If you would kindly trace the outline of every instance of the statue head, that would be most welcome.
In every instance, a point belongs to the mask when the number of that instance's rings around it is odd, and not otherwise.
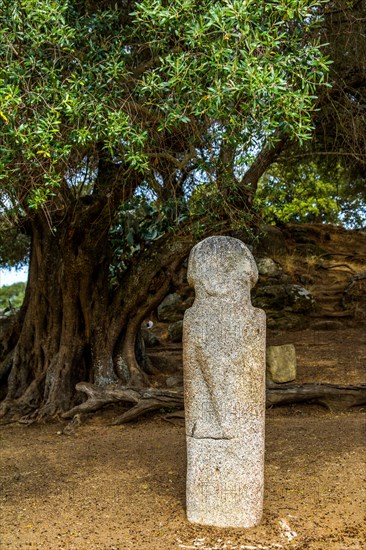
[[[258,273],[256,264],[251,253],[242,241],[231,237],[223,236],[216,236],[207,238],[196,245],[192,250],[189,258],[188,269],[188,281],[195,289],[198,297],[203,291],[206,295],[216,296],[221,296],[248,293],[250,289],[254,287],[258,279]]]

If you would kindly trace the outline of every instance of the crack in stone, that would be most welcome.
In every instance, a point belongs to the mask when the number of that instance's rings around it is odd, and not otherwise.
[[[197,437],[193,435],[190,435],[192,436],[188,436],[196,440],[210,440],[221,441],[225,441],[235,439],[234,437],[219,437],[207,436],[203,436]]]

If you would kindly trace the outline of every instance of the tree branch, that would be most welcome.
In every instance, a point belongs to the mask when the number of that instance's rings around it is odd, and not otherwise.
[[[260,152],[250,167],[244,175],[239,184],[239,189],[241,189],[246,202],[246,206],[251,206],[258,187],[258,182],[261,177],[271,165],[274,161],[275,162],[288,143],[289,139],[287,135],[280,135],[278,140],[273,144],[265,146]]]
[[[160,159],[159,158],[168,160],[170,162],[178,169],[176,170],[182,170],[186,167],[190,160],[197,157],[196,150],[192,147],[188,153],[180,160],[176,159],[172,154],[167,151],[159,152],[153,151],[147,154],[148,156],[153,158]]]

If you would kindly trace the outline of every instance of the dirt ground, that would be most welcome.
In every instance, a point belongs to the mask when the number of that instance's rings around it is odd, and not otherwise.
[[[143,418],[132,424],[111,427],[112,419],[121,412],[111,408],[96,414],[69,435],[64,435],[60,424],[2,426],[0,433],[1,457],[0,468],[1,490],[0,548],[14,550],[31,548],[53,550],[173,550],[177,549],[222,550],[290,548],[316,550],[360,550],[366,548],[366,521],[365,407],[345,413],[333,413],[315,405],[294,405],[267,410],[266,439],[265,495],[263,520],[259,526],[251,529],[219,529],[202,527],[188,523],[185,514],[185,448],[184,421],[180,419],[166,419],[164,413]],[[333,333],[308,331],[270,335],[271,343],[295,342],[299,366],[299,382],[312,381],[355,384],[363,381],[365,360],[365,334],[363,330],[350,329]]]

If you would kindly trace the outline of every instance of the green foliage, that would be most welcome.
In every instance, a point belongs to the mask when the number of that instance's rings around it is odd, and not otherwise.
[[[58,211],[65,187],[80,187],[80,177],[70,182],[70,174],[80,174],[87,158],[91,162],[100,146],[113,160],[142,173],[148,181],[154,180],[154,162],[165,155],[175,155],[175,162],[180,166],[179,147],[167,146],[167,132],[184,140],[180,150],[195,149],[196,158],[204,164],[198,150],[204,146],[213,150],[220,140],[228,140],[236,147],[249,147],[272,138],[278,129],[301,141],[309,137],[317,85],[323,82],[328,64],[318,44],[308,42],[309,30],[318,24],[323,0],[275,0],[271,2],[256,2],[252,0],[179,0],[167,3],[161,0],[92,3],[68,0],[0,0],[0,115],[2,127],[0,143],[0,178],[2,192],[9,206],[22,205],[23,212],[53,203],[48,212]],[[219,159],[217,154],[209,156],[210,165]],[[91,169],[88,177],[92,182],[96,171]]]
[[[23,233],[6,219],[0,220],[0,265],[7,268],[14,267],[21,267],[27,263],[29,254],[30,242],[28,236]]]
[[[167,233],[173,231],[184,223],[188,215],[186,204],[184,198],[180,201],[172,200],[162,203],[155,198],[141,193],[122,205],[118,212],[118,216],[110,232],[110,240],[113,252],[113,260],[111,264],[111,274],[115,277],[124,271],[133,260],[134,256]]]
[[[359,228],[366,228],[366,185],[365,178],[363,178],[358,175],[352,175],[352,172],[339,183],[337,196],[340,209],[339,220],[341,223],[348,227]]]
[[[36,208],[55,194],[54,189],[60,186],[67,170],[91,142],[102,141],[111,153],[117,155],[121,146],[121,137],[128,142],[128,157],[131,164],[143,168],[145,161],[141,153],[134,154],[135,146],[139,149],[146,138],[145,134],[121,108],[121,96],[119,86],[122,79],[128,76],[124,61],[126,56],[123,39],[116,31],[106,34],[106,29],[115,27],[118,20],[118,12],[109,10],[99,10],[94,14],[79,15],[76,10],[77,3],[44,0],[23,2],[2,0],[0,4],[1,21],[0,55],[3,62],[0,74],[0,111],[3,122],[3,137],[0,161],[2,184],[7,186],[10,181],[31,179],[28,200],[29,207]],[[113,70],[118,77],[114,79]]]
[[[270,223],[275,222],[309,222],[342,223],[350,227],[362,227],[366,220],[366,198],[364,182],[353,178],[339,161],[335,163],[325,162],[304,162],[281,164],[274,165],[269,172],[261,179],[256,199],[258,208],[262,211],[265,220]]]
[[[187,226],[196,238],[201,238],[214,228],[217,233],[224,227],[229,227],[233,230],[240,229],[242,233],[247,232],[249,240],[253,238],[251,227],[253,223],[253,212],[235,208],[236,194],[235,189],[227,197],[223,196],[216,182],[208,183],[201,182],[194,187],[190,195],[163,201],[151,194],[147,189],[141,190],[139,194],[123,204],[119,210],[118,215],[110,231],[110,241],[113,253],[113,258],[110,266],[112,278],[116,278],[125,271],[129,265],[142,250],[165,235],[179,230],[179,234],[183,234],[186,222],[190,222]],[[231,187],[235,188],[235,181]]]
[[[327,62],[320,53],[318,44],[305,44],[306,32],[318,22],[317,11],[322,2],[315,2],[292,0],[268,2],[242,1],[208,1],[180,0],[167,4],[161,0],[144,0],[136,5],[136,36],[142,34],[156,57],[160,59],[160,64],[141,78],[140,95],[150,104],[157,106],[157,98],[160,104],[160,110],[166,114],[161,123],[162,128],[174,126],[177,121],[187,122],[191,117],[207,117],[213,120],[230,123],[231,134],[247,145],[251,140],[271,136],[274,130],[279,128],[300,140],[307,139],[311,131],[310,113],[313,107],[317,85],[323,81],[327,68]],[[187,98],[185,102],[178,101],[183,97]]]
[[[21,306],[23,302],[24,298],[26,284],[22,282],[18,282],[11,285],[5,286],[0,287],[0,316],[13,311]]]
[[[254,238],[253,231],[256,226],[257,217],[256,207],[249,208],[243,208],[241,200],[242,190],[235,179],[230,182],[230,193],[224,193],[216,181],[199,184],[193,191],[188,203],[190,216],[195,222],[193,226],[196,238],[201,238],[212,229],[217,232],[229,226],[232,231],[240,230],[241,234],[246,234],[249,242]]]

